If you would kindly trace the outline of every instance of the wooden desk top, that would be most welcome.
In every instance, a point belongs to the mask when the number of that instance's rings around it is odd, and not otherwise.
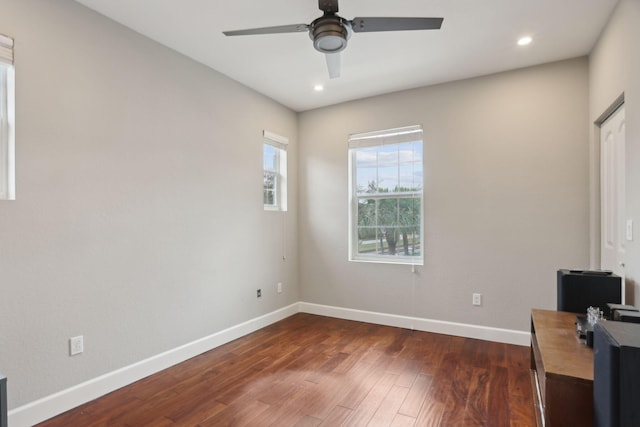
[[[540,351],[543,367],[547,376],[566,377],[593,383],[593,350],[580,341],[575,328],[576,313],[534,309],[531,313],[532,323]]]

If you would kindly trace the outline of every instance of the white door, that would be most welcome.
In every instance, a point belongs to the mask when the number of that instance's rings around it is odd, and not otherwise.
[[[600,132],[601,152],[601,269],[610,270],[621,277],[624,285],[625,271],[625,176],[625,113],[624,105],[617,110],[602,124]],[[623,288],[623,303],[625,297]]]

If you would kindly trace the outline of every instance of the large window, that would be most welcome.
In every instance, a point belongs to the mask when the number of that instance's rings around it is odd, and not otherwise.
[[[263,201],[265,210],[276,210],[287,211],[287,151],[288,139],[272,133],[265,131],[263,133]]]
[[[11,200],[15,198],[14,145],[14,92],[13,40],[6,36],[0,34],[0,200]]]
[[[422,129],[419,125],[409,127],[351,135],[349,139],[350,193],[350,260],[423,265],[423,236],[422,227],[423,197],[423,150]]]

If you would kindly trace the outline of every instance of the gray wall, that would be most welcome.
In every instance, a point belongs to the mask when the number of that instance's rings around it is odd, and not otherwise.
[[[634,220],[634,240],[626,243],[626,286],[627,302],[639,306],[640,302],[640,116],[640,50],[637,45],[640,38],[640,0],[622,0],[618,5],[592,53],[589,63],[590,119],[590,137],[594,162],[592,178],[593,196],[592,210],[595,220],[592,229],[594,247],[593,252],[599,255],[599,227],[598,166],[599,130],[593,123],[613,102],[623,92],[625,96],[626,138],[626,219]]]
[[[301,113],[299,129],[301,296],[306,302],[441,320],[528,331],[530,308],[556,308],[556,269],[589,266],[589,191],[588,66],[586,57],[457,82],[386,95]],[[425,265],[412,274],[410,266],[348,262],[347,185],[347,138],[350,133],[397,127],[414,124],[423,124],[425,141]],[[483,307],[472,307],[472,292],[483,293]]]
[[[0,203],[0,369],[8,378],[10,409],[42,397],[298,301],[297,218],[297,114],[215,72],[67,0],[1,0],[0,31],[15,38],[17,115],[17,201]],[[286,214],[262,211],[262,129],[290,137],[290,211]],[[86,353],[75,357],[68,357],[68,337],[83,334]],[[284,293],[276,294],[276,282],[284,282]],[[261,286],[264,296],[257,301],[255,290]],[[281,262],[284,250],[289,261]]]

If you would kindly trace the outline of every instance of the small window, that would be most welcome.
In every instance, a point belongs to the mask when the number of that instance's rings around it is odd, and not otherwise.
[[[288,139],[264,130],[263,135],[263,202],[265,210],[274,210],[287,211],[287,151]]]
[[[350,199],[350,261],[363,261],[423,265],[423,233],[422,229],[423,195],[423,134],[420,125],[402,128],[351,135],[349,139]]]
[[[14,98],[15,94],[14,83],[13,48],[13,39],[0,34],[0,200],[13,200],[15,196],[14,143],[14,119],[15,115]]]

